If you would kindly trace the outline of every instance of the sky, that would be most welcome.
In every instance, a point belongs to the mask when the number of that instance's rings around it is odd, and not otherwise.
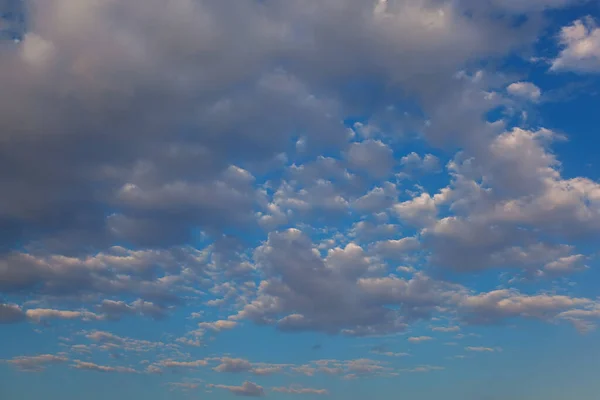
[[[276,399],[597,400],[600,364],[600,281],[598,244],[600,237],[600,2],[592,0],[25,0],[0,3],[0,399],[229,399],[257,397]]]

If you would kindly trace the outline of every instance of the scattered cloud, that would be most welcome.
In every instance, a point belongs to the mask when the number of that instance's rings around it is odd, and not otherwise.
[[[257,397],[261,397],[265,395],[263,387],[249,381],[245,381],[241,386],[222,385],[216,384],[210,384],[206,386],[209,388],[214,388],[227,390],[235,395],[240,396]]]
[[[501,349],[499,348],[479,347],[475,346],[476,347],[468,346],[470,347],[465,347],[465,350],[472,352],[487,352],[491,353],[501,351]]]
[[[540,88],[534,84],[530,82],[517,82],[510,84],[507,88],[508,93],[514,96],[526,99],[532,101],[539,101],[541,97],[542,93]]]
[[[570,127],[545,127],[545,100],[560,101],[556,87],[580,87],[592,94],[596,86],[577,75],[600,73],[600,30],[596,19],[567,12],[571,22],[545,11],[583,5],[583,0],[415,0],[245,1],[232,8],[223,2],[172,0],[167,8],[159,1],[45,0],[30,3],[24,35],[16,42],[5,40],[6,19],[15,13],[0,11],[0,185],[0,322],[10,331],[59,336],[62,353],[15,357],[4,362],[22,371],[39,371],[55,363],[86,371],[151,374],[204,371],[222,378],[266,379],[275,373],[300,378],[324,375],[346,380],[443,370],[418,360],[407,367],[403,346],[437,340],[438,336],[399,336],[423,328],[460,341],[470,326],[518,324],[525,320],[548,324],[569,323],[582,333],[592,330],[600,317],[600,302],[593,292],[580,290],[578,279],[593,279],[595,259],[588,245],[600,232],[600,182],[583,174],[572,156],[581,144],[577,139],[563,158],[556,143],[567,141]],[[226,332],[260,328],[277,329],[275,348],[297,331],[323,335],[323,359],[274,363],[249,361],[248,354],[220,352]],[[326,395],[330,390],[295,385],[266,388],[249,381],[237,386],[182,379],[165,385],[172,390],[221,389],[236,395],[259,397],[268,393]],[[510,73],[513,54],[525,54],[546,62],[553,73],[534,83]],[[335,335],[370,338],[365,352],[375,358],[340,359]],[[502,348],[469,346],[466,352],[499,352]],[[25,334],[21,346],[33,351],[47,340],[32,343]],[[171,331],[147,332],[150,323]],[[389,348],[375,346],[384,336]]]
[[[0,303],[0,323],[6,324],[10,323],[14,323],[22,321],[26,319],[26,316],[21,307],[15,304],[6,304]]]
[[[280,393],[295,394],[323,395],[328,395],[329,391],[325,389],[306,388],[299,385],[291,385],[287,387],[275,387],[271,388],[272,391]]]
[[[432,337],[428,336],[419,336],[417,337],[409,337],[407,340],[412,343],[420,343],[428,341],[434,340]]]
[[[55,364],[59,364],[68,362],[69,360],[66,356],[62,355],[42,354],[44,355],[30,356],[21,356],[8,360],[4,360],[9,364],[17,368],[22,371],[29,372],[39,372],[44,370],[48,365]]]

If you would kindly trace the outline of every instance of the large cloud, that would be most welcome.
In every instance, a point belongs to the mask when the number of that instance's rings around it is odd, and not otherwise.
[[[482,269],[490,266],[517,267],[555,273],[561,270],[556,262],[570,260],[580,262],[584,260],[583,256],[575,254],[572,246],[555,244],[588,236],[598,232],[600,217],[600,183],[581,177],[566,179],[561,176],[560,163],[548,146],[560,136],[546,129],[532,131],[516,128],[496,136],[484,147],[460,155],[448,165],[454,177],[451,185],[431,198],[426,192],[405,206],[398,204],[399,210],[410,205],[409,210],[416,209],[417,204],[426,204],[418,199],[429,199],[429,215],[419,215],[424,227],[422,232],[425,245],[433,251],[433,260],[435,264],[462,270]],[[437,213],[441,206],[449,207],[452,213],[434,221],[431,216]],[[569,272],[569,268],[561,268],[565,272]]]
[[[449,87],[446,81],[456,68],[475,55],[498,54],[532,35],[534,22],[513,30],[503,21],[467,18],[459,3],[428,0],[371,2],[353,1],[301,2],[241,1],[234,9],[207,1],[175,0],[165,9],[160,1],[31,1],[30,30],[21,44],[2,48],[0,81],[6,94],[0,104],[2,143],[0,148],[2,193],[0,221],[6,246],[35,240],[73,252],[83,243],[103,246],[117,239],[147,245],[187,242],[195,225],[218,232],[233,224],[239,227],[258,206],[251,190],[243,187],[245,183],[224,175],[232,163],[252,164],[278,155],[295,135],[302,134],[315,152],[324,145],[339,145],[346,135],[340,120],[365,101],[347,96],[342,83],[371,73],[398,83],[398,92],[418,92],[428,98],[432,89]]]
[[[257,323],[275,324],[280,330],[289,331],[316,330],[331,333],[342,332],[349,335],[365,335],[403,331],[407,322],[427,316],[444,300],[446,287],[443,283],[434,281],[422,275],[416,275],[409,281],[392,276],[376,277],[369,274],[371,262],[361,247],[351,243],[345,247],[330,250],[323,259],[308,237],[297,230],[292,229],[284,232],[270,234],[267,242],[256,250],[255,258],[266,279],[261,282],[257,298],[243,308],[236,318],[249,318]],[[386,307],[390,305],[402,306],[396,310]]]
[[[577,1],[331,0],[239,1],[234,8],[223,2],[196,0],[133,0],[31,0],[30,30],[20,44],[3,43],[0,49],[0,247],[0,291],[8,297],[0,302],[0,323],[50,320],[115,321],[130,314],[160,319],[185,301],[204,310],[208,318],[166,347],[176,353],[180,344],[203,346],[202,336],[240,327],[247,320],[287,332],[312,331],[353,336],[394,334],[436,314],[467,324],[493,324],[523,317],[547,322],[568,321],[585,331],[600,314],[597,302],[591,298],[503,288],[484,292],[444,280],[433,273],[507,268],[524,270],[528,277],[552,277],[585,270],[588,257],[573,242],[597,234],[600,223],[600,184],[584,177],[566,177],[551,145],[564,137],[547,129],[510,128],[504,121],[487,122],[490,111],[525,106],[514,97],[538,100],[542,92],[535,84],[470,68],[532,44],[543,23],[541,10],[566,6]],[[266,375],[281,371],[285,364],[255,363],[231,356],[196,359],[169,355],[147,363],[146,373],[211,367],[215,372]],[[587,18],[561,30],[562,49],[552,69],[594,72],[596,26]],[[393,370],[371,359],[343,361],[324,360],[287,368],[307,376],[319,372],[351,379],[360,376],[392,376]],[[409,180],[440,169],[439,160],[425,149],[404,149],[403,145],[415,132],[427,142],[452,152],[462,149],[447,165],[451,183],[436,191]],[[94,331],[86,333],[93,350],[150,351],[161,344]],[[11,363],[31,371],[68,360],[62,355],[12,359]],[[140,372],[137,367],[105,365],[75,359],[72,368],[102,372]],[[237,395],[262,396],[266,391],[260,385],[248,381],[240,385],[208,385]],[[293,386],[275,388],[282,393],[325,394],[321,390]],[[425,364],[402,372],[427,372],[441,368]],[[431,338],[417,333],[408,340],[416,344]],[[528,13],[517,25],[514,14]]]

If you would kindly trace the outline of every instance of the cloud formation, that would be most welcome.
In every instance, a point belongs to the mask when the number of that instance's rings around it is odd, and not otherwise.
[[[576,286],[580,279],[593,279],[596,254],[592,246],[600,233],[600,182],[573,158],[573,146],[563,156],[558,152],[569,137],[568,128],[545,126],[544,108],[555,86],[600,72],[600,29],[593,17],[580,16],[564,27],[555,24],[557,10],[587,4],[582,0],[286,0],[240,0],[237,5],[201,0],[119,0],[31,0],[26,32],[19,42],[0,40],[0,320],[10,336],[22,329],[59,337],[60,350],[42,349],[37,356],[11,356],[4,362],[24,371],[38,371],[55,364],[90,372],[137,374],[179,373],[183,379],[165,386],[174,389],[222,389],[239,396],[292,395],[328,395],[331,390],[289,383],[321,375],[344,380],[441,371],[453,365],[414,359],[420,350],[449,343],[472,353],[496,353],[503,348],[469,345],[465,339],[481,325],[497,327],[532,321],[545,324],[571,324],[582,334],[592,330],[600,317],[600,303],[592,289]],[[300,332],[314,336],[326,359],[256,360],[250,350],[221,345],[274,329],[272,349]],[[343,360],[329,341],[344,343],[358,336],[369,341],[364,355]],[[187,379],[187,374],[212,374],[227,384],[211,384]],[[531,56],[549,62],[541,66],[514,60]],[[238,387],[226,379],[245,381]]]
[[[235,395],[239,396],[256,397],[261,397],[265,395],[263,387],[249,381],[245,381],[241,386],[224,385],[216,384],[211,384],[207,385],[207,387],[227,390]]]
[[[600,72],[600,29],[597,25],[596,21],[590,15],[585,18],[576,20],[570,25],[563,27],[560,32],[560,43],[563,47],[556,59],[552,60],[551,69],[554,71],[571,71],[581,73],[596,73]]]

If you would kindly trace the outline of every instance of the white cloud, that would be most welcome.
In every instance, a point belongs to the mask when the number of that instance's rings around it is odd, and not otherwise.
[[[502,350],[498,348],[481,347],[475,346],[474,346],[468,346],[470,347],[465,347],[465,350],[472,352],[488,352],[490,353],[500,351]]]
[[[508,93],[514,96],[526,99],[535,102],[540,100],[542,93],[540,88],[534,84],[530,82],[517,82],[510,84],[507,88]]]
[[[429,225],[433,220],[437,214],[437,207],[434,199],[427,193],[423,193],[410,200],[394,205],[394,212],[397,214],[401,221],[418,227]]]
[[[558,71],[571,71],[583,73],[595,73],[600,72],[600,29],[592,17],[588,17],[583,19],[578,19],[571,24],[562,28],[560,34],[560,43],[563,47],[556,59],[552,60],[551,70]]]
[[[437,332],[446,332],[444,333],[452,332],[456,332],[460,331],[460,327],[458,326],[451,326],[443,327],[439,326],[437,327],[432,327],[431,330]]]
[[[363,249],[351,243],[344,248],[331,249],[324,260],[315,250],[311,240],[299,230],[292,229],[279,233],[270,233],[268,241],[257,249],[254,256],[260,269],[266,278],[261,282],[256,299],[244,306],[235,319],[249,319],[260,324],[272,324],[285,331],[298,331],[311,330],[360,336],[397,332],[403,330],[408,321],[428,316],[443,299],[448,288],[442,283],[434,281],[423,275],[415,274],[410,281],[390,276],[377,278],[365,276],[369,269],[370,263]],[[400,311],[392,311],[385,305],[401,305]]]
[[[263,387],[254,383],[249,381],[245,381],[241,386],[224,385],[216,384],[210,384],[206,386],[209,388],[214,388],[227,390],[235,395],[242,396],[257,397],[261,397],[265,395]]]
[[[407,253],[413,252],[421,247],[418,239],[413,237],[406,237],[408,238],[396,239],[391,239],[389,240],[376,242],[373,246],[374,251],[377,255],[388,258],[395,259],[403,259]]]
[[[199,327],[204,329],[208,329],[212,331],[219,332],[224,330],[228,330],[232,329],[238,325],[239,324],[235,321],[227,320],[217,320],[219,321],[209,322],[202,322],[198,324]]]
[[[243,319],[286,332],[309,331],[352,336],[375,336],[401,333],[416,322],[444,314],[456,323],[489,324],[525,318],[548,322],[568,321],[583,331],[599,316],[597,300],[551,292],[526,294],[510,288],[484,292],[431,278],[423,272],[443,268],[466,272],[496,268],[544,279],[585,270],[588,256],[571,244],[596,234],[600,225],[600,184],[585,177],[566,177],[550,143],[562,137],[550,130],[504,129],[504,122],[486,123],[487,112],[514,102],[511,95],[538,102],[542,91],[530,82],[511,83],[492,70],[461,71],[483,59],[497,59],[533,44],[542,25],[540,10],[575,4],[570,0],[431,1],[427,0],[242,2],[234,10],[221,2],[173,0],[166,9],[159,0],[137,1],[49,0],[32,4],[31,32],[17,50],[0,58],[0,157],[0,243],[0,289],[11,303],[0,303],[0,323],[57,319],[113,322],[125,316],[176,317],[175,307],[208,308],[197,329],[165,343],[133,339],[102,331],[85,332],[87,344],[68,347],[73,351],[159,352],[159,357],[143,364],[146,372],[207,368],[215,371],[264,376],[284,371],[310,375],[320,373],[347,378],[440,370],[437,366],[419,365],[399,371],[385,363],[372,360],[320,360],[297,366],[253,362],[228,356],[195,359],[183,353],[183,345],[211,346],[206,334],[237,328]],[[561,51],[551,68],[583,72],[598,72],[598,29],[592,19],[582,19],[561,31]],[[414,193],[391,179],[440,171],[440,160],[424,148],[462,149],[447,166],[452,181],[436,193],[427,182]],[[136,368],[75,360],[72,367],[103,372],[137,372]],[[247,381],[241,386],[207,385],[240,395],[263,396],[265,389]],[[60,355],[13,361],[13,365],[43,365],[68,360]],[[324,394],[323,390],[291,386],[273,388],[277,393]],[[426,142],[417,153],[403,147],[416,131]],[[348,87],[373,76],[372,93]],[[510,18],[495,18],[506,13],[528,13],[516,27]],[[366,118],[349,131],[343,122],[358,114]],[[187,246],[191,241],[212,243],[202,250]],[[458,326],[435,326],[434,332],[454,332]],[[417,344],[434,338],[419,335],[407,340]],[[398,357],[405,353],[386,351],[381,356]],[[417,267],[387,265],[388,260]],[[127,242],[132,249],[110,245]]]
[[[426,154],[422,157],[414,151],[409,154],[404,156],[400,159],[400,163],[404,169],[405,173],[409,174],[412,173],[420,173],[437,172],[440,168],[440,160],[435,156],[431,154]]]
[[[43,371],[47,365],[67,362],[68,358],[63,355],[43,354],[42,355],[32,356],[21,356],[5,361],[8,363],[23,371],[30,372],[36,372]]]
[[[420,336],[416,337],[409,337],[407,340],[412,343],[420,343],[433,340],[433,338],[429,336]]]
[[[559,8],[563,8],[583,2],[580,0],[530,0],[526,1],[516,0],[492,0],[493,4],[499,7],[513,12],[522,13],[541,10]]]
[[[287,387],[275,387],[271,388],[272,391],[280,393],[293,394],[299,394],[320,395],[328,395],[329,391],[325,389],[319,389],[303,387],[300,385],[291,385]]]
[[[26,318],[25,314],[21,308],[21,307],[15,304],[10,304],[0,303],[0,323],[13,323],[22,321]]]
[[[553,238],[560,243],[575,237],[597,232],[600,220],[600,184],[588,179],[580,177],[565,179],[561,176],[560,163],[549,148],[551,141],[564,138],[546,129],[532,131],[516,128],[496,136],[471,156],[459,154],[449,166],[453,175],[451,185],[433,197],[448,202],[453,214],[442,218],[427,226],[421,231],[424,247],[433,251],[433,264],[464,271],[497,267],[520,268],[530,271],[540,269],[559,258],[573,256],[573,246],[552,244],[547,238]],[[429,204],[431,213],[435,204],[426,196],[427,202],[422,201],[416,204]],[[420,209],[411,203],[407,203],[413,208]]]
[[[379,178],[384,178],[390,174],[394,165],[393,152],[389,146],[378,140],[369,140],[361,142],[356,142],[351,144],[346,156],[353,171],[360,173],[365,172]]]

